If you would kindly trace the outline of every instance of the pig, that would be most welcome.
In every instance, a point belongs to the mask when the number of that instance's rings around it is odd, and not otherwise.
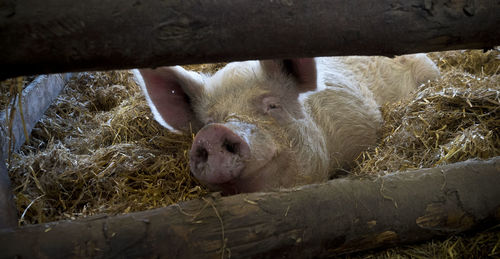
[[[439,69],[424,53],[393,58],[381,57],[330,57],[232,62],[211,76],[185,70],[181,66],[134,70],[156,120],[165,127],[174,132],[197,132],[189,153],[191,173],[201,182],[213,190],[228,194],[247,192],[268,191],[325,181],[341,172],[349,169],[361,152],[376,144],[383,121],[379,107],[384,103],[397,101],[405,97],[419,85],[439,76]]]

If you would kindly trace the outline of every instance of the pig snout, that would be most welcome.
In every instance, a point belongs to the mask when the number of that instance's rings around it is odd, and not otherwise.
[[[221,184],[230,182],[237,179],[245,168],[246,162],[250,156],[250,149],[248,143],[233,131],[227,127],[221,124],[209,124],[200,130],[196,136],[190,151],[190,163],[191,171],[195,177],[204,182],[210,184]]]

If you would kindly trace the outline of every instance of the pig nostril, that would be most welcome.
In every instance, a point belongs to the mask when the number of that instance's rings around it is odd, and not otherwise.
[[[196,157],[200,159],[199,162],[203,162],[203,163],[207,162],[208,158],[208,152],[205,148],[201,147],[196,150]]]
[[[226,139],[223,143],[222,147],[230,153],[235,154],[237,154],[238,153],[239,145],[238,143],[233,143],[227,140]]]

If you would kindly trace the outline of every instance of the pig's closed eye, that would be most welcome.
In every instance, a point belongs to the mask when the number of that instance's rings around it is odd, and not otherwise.
[[[274,112],[280,109],[281,109],[281,105],[279,103],[279,99],[275,97],[269,96],[262,99],[263,104],[264,112],[267,113]]]
[[[275,120],[279,122],[283,122],[288,120],[289,119],[289,115],[287,109],[287,103],[281,102],[285,100],[275,96],[265,96],[262,100],[261,109],[264,115],[269,118],[273,118]]]
[[[277,113],[277,112],[281,111],[281,106],[277,103],[268,103],[265,107],[265,113],[268,114],[272,115]]]
[[[280,108],[278,104],[269,104],[268,107],[269,110],[273,109],[277,109]]]

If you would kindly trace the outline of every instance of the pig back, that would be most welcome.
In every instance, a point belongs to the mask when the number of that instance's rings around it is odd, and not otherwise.
[[[324,135],[329,157],[330,176],[334,175],[341,169],[349,169],[353,164],[358,155],[369,147],[375,145],[377,141],[383,120],[378,106],[370,92],[353,83],[347,78],[339,79],[338,77],[336,82],[326,84],[323,90],[312,93],[307,96],[304,101],[304,106],[306,111]]]
[[[421,84],[431,80],[436,79],[439,75],[439,71],[436,65],[424,54],[413,54],[391,58],[376,56],[359,56],[337,57],[319,58],[324,68],[324,80],[327,84],[330,80],[334,82],[339,80],[339,74],[351,81],[347,86],[357,87],[363,91],[363,94],[369,98],[374,98],[378,105],[382,105],[388,102],[395,102],[407,97]]]

